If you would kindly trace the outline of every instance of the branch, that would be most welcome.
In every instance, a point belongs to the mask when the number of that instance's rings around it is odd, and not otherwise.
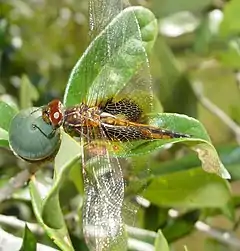
[[[6,232],[0,228],[0,249],[1,251],[16,250],[20,250],[22,243],[22,238],[17,237]],[[37,243],[37,251],[58,251],[58,250],[42,244]]]
[[[193,85],[193,90],[196,96],[202,105],[207,109],[213,114],[219,118],[222,122],[232,130],[235,135],[238,144],[240,144],[240,126],[236,123],[225,113],[217,106],[204,96],[203,87],[201,82],[195,82]]]
[[[196,230],[197,230],[204,233],[209,236],[219,241],[220,242],[239,249],[240,247],[240,240],[233,235],[231,234],[227,231],[223,231],[212,227],[206,224],[205,222],[201,221],[197,221],[194,226]],[[170,217],[175,218],[179,216],[179,212],[177,210],[171,209],[170,208],[169,213]]]
[[[28,227],[31,231],[33,233],[37,235],[43,235],[44,233],[44,232],[40,225],[32,223],[30,223],[20,220],[17,218],[13,216],[8,216],[0,214],[0,225],[3,225],[11,227],[15,229],[17,229],[24,230],[25,228],[26,223]]]
[[[9,180],[8,185],[7,183],[4,187],[0,188],[0,203],[5,200],[10,198],[12,195],[14,193],[20,188],[24,186],[29,180],[32,174],[36,172],[39,168],[39,166],[35,164],[30,164],[30,165]]]

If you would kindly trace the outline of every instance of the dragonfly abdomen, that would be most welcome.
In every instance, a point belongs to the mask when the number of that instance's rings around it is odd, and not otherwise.
[[[167,130],[159,128],[150,127],[146,127],[141,129],[142,133],[146,136],[147,139],[163,139],[180,138],[189,138],[190,136],[190,135],[182,133],[175,132],[170,130]]]
[[[166,130],[149,126],[139,124],[137,125],[133,125],[123,126],[119,125],[117,126],[109,124],[102,123],[101,125],[106,135],[109,139],[110,140],[115,141],[113,140],[124,141],[138,140],[151,139],[162,139],[179,138],[183,138],[190,137],[189,135],[181,133],[174,132],[169,130]]]

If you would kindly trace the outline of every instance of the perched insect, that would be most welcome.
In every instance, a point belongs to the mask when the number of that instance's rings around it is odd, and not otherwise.
[[[141,110],[137,103],[127,99],[123,99],[115,103],[108,100],[104,106],[95,106],[91,107],[84,103],[68,108],[64,108],[60,100],[57,99],[50,102],[48,105],[43,108],[42,115],[45,122],[52,125],[54,129],[62,126],[67,133],[76,132],[76,135],[86,137],[90,140],[95,140],[98,134],[99,139],[105,140],[106,138],[111,141],[126,141],[146,139],[167,139],[172,138],[191,137],[187,134],[181,133],[163,129],[145,124],[140,123],[142,114]],[[102,134],[105,138],[100,138]]]
[[[80,78],[78,91],[71,89],[72,85],[67,86],[68,93],[76,94],[75,101],[69,101],[66,95],[64,99],[65,106],[58,100],[54,100],[42,108],[42,119],[53,128],[53,133],[61,126],[70,135],[79,137],[83,143],[82,162],[85,194],[86,196],[83,208],[83,232],[89,249],[94,251],[111,250],[127,250],[127,244],[124,223],[123,210],[128,209],[124,202],[124,196],[125,186],[122,169],[118,157],[111,154],[109,149],[118,149],[118,145],[141,140],[169,139],[173,138],[190,137],[186,134],[157,127],[149,124],[148,116],[153,110],[153,98],[151,80],[147,55],[139,24],[137,17],[140,14],[150,16],[151,22],[156,22],[152,12],[140,7],[134,9],[130,8],[123,9],[123,4],[121,0],[90,0],[90,29],[91,39],[95,39],[89,47],[89,52],[92,60],[87,62],[83,68],[74,69],[70,79],[75,77]],[[77,103],[77,95],[82,92],[86,96],[81,102]],[[132,210],[133,219],[136,211]],[[94,50],[96,44],[98,44],[98,49]],[[102,39],[103,35],[107,39]],[[88,82],[92,82],[91,87]]]

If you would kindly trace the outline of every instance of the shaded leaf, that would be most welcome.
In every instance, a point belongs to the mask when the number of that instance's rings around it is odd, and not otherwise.
[[[231,199],[231,195],[228,184],[226,181],[217,176],[213,174],[208,174],[199,169],[190,170],[174,173],[157,177],[153,177],[150,184],[146,190],[143,194],[144,197],[149,200],[153,203],[159,206],[179,207],[190,208],[203,208],[207,207],[220,208],[225,208]]]
[[[35,237],[28,227],[27,226],[26,224],[25,228],[23,240],[22,247],[21,246],[20,251],[36,251],[37,246],[37,242]]]

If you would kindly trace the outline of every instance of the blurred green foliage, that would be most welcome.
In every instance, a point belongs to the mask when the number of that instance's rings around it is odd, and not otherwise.
[[[131,4],[141,4],[151,9],[158,19],[159,33],[150,62],[155,92],[160,99],[165,111],[187,114],[200,120],[205,126],[218,150],[221,159],[232,176],[231,189],[235,192],[230,196],[228,186],[218,177],[204,173],[198,168],[200,164],[197,158],[184,149],[175,146],[170,149],[157,152],[152,159],[151,163],[154,175],[160,175],[151,188],[156,186],[161,190],[155,195],[149,189],[144,196],[155,198],[154,203],[145,210],[140,210],[140,219],[142,216],[142,228],[157,231],[160,227],[168,242],[177,250],[182,250],[185,244],[189,250],[240,250],[239,246],[222,244],[219,240],[213,240],[193,231],[196,220],[203,220],[219,230],[233,232],[236,236],[240,236],[238,225],[239,191],[240,149],[233,131],[220,119],[203,106],[196,97],[192,87],[194,82],[201,82],[204,89],[204,95],[208,98],[238,124],[240,120],[240,98],[238,70],[240,65],[239,20],[240,2],[236,0],[227,1],[159,0],[140,1],[134,0]],[[88,45],[88,0],[65,0],[57,1],[35,0],[2,0],[0,4],[0,100],[13,107],[12,112],[33,105],[39,106],[56,97],[61,99],[71,70]],[[14,216],[32,223],[36,221],[32,211],[28,192],[23,187],[11,199],[0,204],[0,213]],[[65,214],[76,212],[80,198],[75,199],[76,187],[82,192],[80,177],[77,166],[69,176],[69,180],[75,184],[75,188],[66,182],[60,193],[61,205]],[[0,183],[2,187],[13,176],[26,166],[17,160],[7,148],[2,148],[0,154]],[[67,223],[70,233],[71,240],[76,250],[87,250],[82,239],[81,229],[76,228],[73,218],[69,217]],[[43,187],[49,187],[49,180],[53,173],[48,164],[39,175]],[[162,250],[169,250],[160,230],[155,237],[155,245]],[[17,236],[23,236],[19,228],[2,222],[0,217],[0,226]],[[53,245],[45,234],[39,234],[37,240],[47,245]],[[179,209],[180,216],[175,218],[168,213],[172,207]],[[5,131],[0,131],[1,140],[7,141]],[[141,240],[147,241],[152,232],[147,232]],[[25,239],[32,237],[26,228]],[[4,111],[4,106],[0,106],[0,113]],[[192,179],[193,175],[197,175],[198,179]],[[33,185],[31,193],[36,192]],[[9,119],[6,117],[1,124]],[[61,239],[61,231],[58,238]],[[149,243],[154,244],[153,239]]]

